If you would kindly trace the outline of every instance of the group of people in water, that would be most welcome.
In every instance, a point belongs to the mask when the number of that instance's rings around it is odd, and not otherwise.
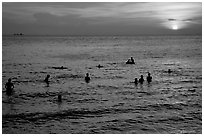
[[[136,84],[141,83],[139,84],[143,84],[144,80],[145,82],[143,75],[141,75],[139,81],[136,77],[134,83]],[[152,77],[150,73],[148,71],[148,77],[147,75],[146,80],[148,83],[152,82]],[[85,79],[86,83],[89,83],[90,81],[89,73],[86,73]]]
[[[7,95],[11,95],[13,93],[14,85],[11,81],[11,78],[9,78],[7,83],[5,84],[6,92]],[[144,80],[145,82],[143,75],[141,75],[139,81],[136,77],[134,83],[136,84],[141,83],[139,84],[143,84]],[[49,82],[50,75],[48,74],[44,80],[44,81],[47,85],[48,88],[49,86],[49,84],[50,80]],[[86,73],[85,80],[86,83],[89,83],[91,79],[89,76],[89,73]],[[147,78],[146,76],[146,80],[148,83],[152,82],[152,78],[149,72]],[[133,57],[132,57],[125,63],[128,64],[135,64]],[[62,100],[62,96],[60,95],[58,95],[58,101],[60,102]],[[100,68],[104,66],[101,66],[100,63],[98,66]],[[170,73],[170,70],[167,71]]]
[[[126,64],[135,64],[135,62],[132,56],[129,60],[128,58],[128,62],[127,60]]]
[[[137,84],[138,84],[138,82],[141,84],[143,84],[144,80],[145,81],[143,77],[143,75],[141,75],[139,81],[136,77],[134,83]],[[148,77],[147,75],[146,79],[148,83],[152,82],[152,78],[149,72],[148,73]]]

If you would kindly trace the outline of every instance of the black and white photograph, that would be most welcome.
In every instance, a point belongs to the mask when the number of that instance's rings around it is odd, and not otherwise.
[[[202,134],[202,2],[128,2],[113,1],[109,2],[84,2],[80,1],[76,2],[7,2],[2,3],[2,134]]]

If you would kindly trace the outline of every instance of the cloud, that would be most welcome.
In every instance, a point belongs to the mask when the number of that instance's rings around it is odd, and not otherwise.
[[[16,24],[39,24],[46,26],[46,25],[59,27],[60,25],[69,27],[79,25],[83,26],[87,25],[104,26],[104,29],[115,24],[119,26],[126,26],[130,25],[138,28],[142,26],[146,27],[149,25],[160,27],[169,28],[173,24],[177,23],[181,26],[188,27],[190,23],[201,24],[202,22],[202,3],[197,2],[187,3],[189,2],[182,3],[176,2],[172,3],[162,2],[145,3],[137,2],[123,2],[125,3],[117,2],[99,2],[93,3],[89,2],[85,3],[80,2],[52,3],[35,3],[31,2],[25,3],[22,2],[18,3],[11,3],[3,2],[2,7],[2,16],[4,24],[8,21],[10,21]]]
[[[46,3],[48,4],[42,3],[44,4],[38,3],[21,3],[23,4],[15,3],[3,3],[3,14],[12,14],[17,16],[18,17],[23,16],[27,18],[33,18],[33,15],[37,13],[48,13],[53,15],[60,16],[75,15],[76,17],[89,18],[124,18],[124,19],[129,18],[155,18],[161,19],[169,17],[174,17],[184,19],[186,19],[192,16],[201,16],[201,3],[146,3],[140,3],[136,2],[134,3],[94,3],[93,7],[92,5],[88,6],[88,5],[84,6],[82,6],[86,4],[82,3],[74,4],[75,6],[71,7],[67,5],[69,5],[69,3]]]
[[[178,19],[168,19],[168,21],[173,22],[181,22],[188,23],[201,24],[201,22],[198,22],[202,19],[201,18],[199,19],[182,19],[184,20]]]
[[[192,19],[186,19],[181,21],[188,22],[192,22],[194,20]]]
[[[168,21],[177,21],[177,19],[168,19]]]

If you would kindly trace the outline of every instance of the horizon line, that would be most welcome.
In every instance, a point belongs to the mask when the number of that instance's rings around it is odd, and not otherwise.
[[[106,35],[102,34],[104,35],[98,34],[94,34],[96,35],[90,34],[83,35],[77,34],[73,35],[67,34],[55,34],[57,35],[53,34],[26,34],[22,33],[23,35],[7,34],[2,34],[2,36],[13,36],[17,37],[30,36],[192,36],[190,35],[195,36],[195,35],[199,36],[202,36],[202,32],[200,35],[199,33],[195,34],[125,34],[127,35],[121,34],[115,34],[117,35],[109,34]]]

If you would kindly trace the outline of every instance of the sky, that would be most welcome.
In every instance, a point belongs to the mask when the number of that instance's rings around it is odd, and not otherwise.
[[[3,35],[7,34],[22,33],[26,35],[156,35],[181,34],[183,35],[202,34],[202,2],[175,2],[171,3],[167,2],[128,2],[61,2],[58,3],[54,2],[2,2],[2,31]]]

